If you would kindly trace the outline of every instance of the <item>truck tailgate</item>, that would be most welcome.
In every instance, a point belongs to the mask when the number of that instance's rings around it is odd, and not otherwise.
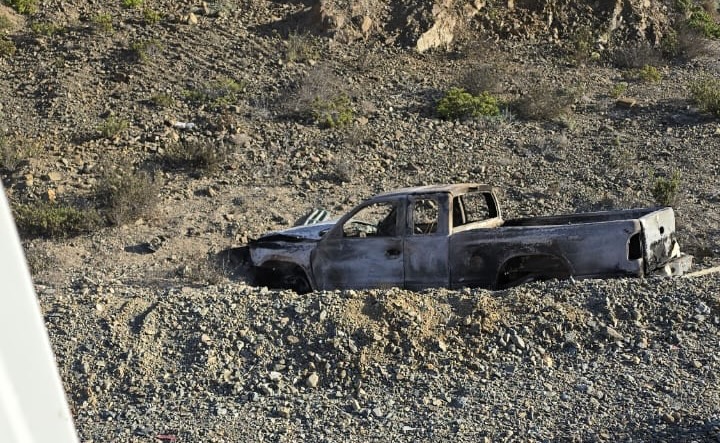
[[[679,246],[675,238],[675,222],[674,213],[672,208],[667,207],[659,209],[639,218],[643,230],[644,240],[644,252],[646,268],[646,272],[651,272],[664,264],[671,259],[680,255]]]

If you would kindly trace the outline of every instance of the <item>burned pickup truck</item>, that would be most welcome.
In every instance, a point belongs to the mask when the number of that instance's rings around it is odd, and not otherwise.
[[[675,224],[673,208],[634,209],[503,220],[495,188],[477,184],[454,184],[406,188],[378,195],[364,202],[339,219],[308,224],[265,235],[248,243],[250,259],[257,284],[277,288],[291,288],[299,292],[356,288],[402,287],[410,289],[433,287],[476,287],[499,289],[537,280],[575,278],[598,278],[647,275],[658,272],[678,276],[690,267],[692,257],[682,254],[675,238]]]

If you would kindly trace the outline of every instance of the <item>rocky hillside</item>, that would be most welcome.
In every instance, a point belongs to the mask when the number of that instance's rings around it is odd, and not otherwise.
[[[718,277],[537,283],[505,291],[349,291],[303,295],[251,287],[221,252],[269,230],[288,226],[314,206],[340,214],[371,194],[400,186],[465,181],[493,183],[504,190],[503,203],[508,217],[673,203],[682,247],[696,257],[696,269],[720,264],[719,119],[707,105],[720,71],[715,33],[717,7],[711,2],[405,1],[214,1],[197,4],[159,0],[73,1],[11,0],[0,7],[0,174],[16,215],[82,441],[358,441],[477,440],[710,441],[718,438],[720,396],[717,389],[720,302]],[[496,99],[500,115],[441,119],[436,104],[453,86]]]

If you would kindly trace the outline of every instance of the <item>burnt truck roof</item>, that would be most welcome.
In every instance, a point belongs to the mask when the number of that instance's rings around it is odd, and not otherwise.
[[[471,192],[491,192],[495,189],[490,185],[473,183],[461,183],[457,184],[452,184],[430,185],[402,188],[378,194],[372,197],[372,199],[376,198],[397,196],[402,195],[429,194],[432,193],[448,193],[452,195],[459,195]]]

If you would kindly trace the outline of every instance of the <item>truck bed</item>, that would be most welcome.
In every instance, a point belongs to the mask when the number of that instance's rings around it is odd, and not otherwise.
[[[620,220],[624,220],[639,219],[663,208],[643,208],[636,209],[605,211],[572,214],[511,219],[504,221],[503,226],[508,227],[550,226],[555,225],[582,224],[589,223],[606,222]]]

